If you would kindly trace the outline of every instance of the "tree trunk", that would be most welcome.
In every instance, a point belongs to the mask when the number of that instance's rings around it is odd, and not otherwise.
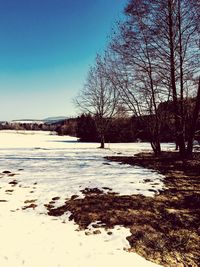
[[[156,115],[156,121],[155,130],[153,138],[153,141],[151,141],[151,145],[154,152],[155,156],[159,156],[161,153],[160,137],[160,133],[159,126],[158,118]]]
[[[151,144],[151,146],[155,155],[155,156],[159,156],[161,153],[161,148],[160,143],[157,139],[156,141],[152,141]]]
[[[193,142],[195,134],[196,126],[197,122],[200,109],[200,77],[199,75],[198,90],[196,100],[195,106],[193,112],[192,121],[191,125],[188,139],[187,152],[187,156],[190,157],[192,156],[193,144]]]
[[[156,130],[152,136],[152,139],[150,143],[151,143],[151,146],[155,155],[155,156],[159,156],[161,153],[160,137],[159,133],[159,129],[157,127]],[[157,123],[156,126],[158,126]]]
[[[179,147],[179,152],[182,157],[186,156],[185,155],[186,150],[185,149],[185,145],[184,134],[182,130],[182,128],[180,132],[179,130],[177,133],[177,143]]]
[[[173,98],[174,108],[175,123],[176,133],[176,141],[179,148],[179,151],[182,157],[185,155],[185,146],[184,133],[181,120],[182,120],[181,115],[179,111],[179,105],[177,95],[176,81],[175,68],[175,56],[174,37],[174,28],[173,17],[172,4],[171,0],[168,0],[169,22],[168,20],[169,30],[169,37],[170,57],[170,65],[171,85]]]
[[[105,139],[103,134],[101,134],[100,141],[101,143],[100,148],[103,148],[101,149],[105,148]]]
[[[180,119],[181,127],[183,130],[183,137],[185,141],[185,128],[184,121],[185,123],[184,112],[184,80],[183,63],[183,46],[182,41],[183,43],[182,36],[182,22],[181,5],[181,0],[179,0],[178,3],[178,18],[179,40],[179,50],[180,72]]]
[[[175,150],[178,151],[179,149],[179,147],[176,139],[175,146]]]

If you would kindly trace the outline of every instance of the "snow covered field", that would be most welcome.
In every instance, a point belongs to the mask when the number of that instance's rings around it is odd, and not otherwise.
[[[36,267],[93,266],[121,266],[126,262],[126,266],[157,266],[133,253],[129,253],[123,250],[130,247],[125,237],[129,235],[129,230],[121,227],[115,227],[111,236],[101,229],[101,234],[86,236],[84,232],[78,230],[78,226],[68,220],[69,213],[59,218],[48,217],[44,204],[51,202],[52,198],[59,197],[56,203],[58,206],[63,204],[65,200],[75,194],[83,197],[80,191],[85,188],[109,188],[120,194],[142,194],[150,196],[162,188],[162,176],[152,171],[137,167],[106,161],[102,156],[121,154],[129,155],[150,149],[149,144],[142,143],[132,144],[110,144],[106,150],[97,149],[98,143],[80,143],[73,137],[61,137],[45,132],[30,132],[0,131],[0,234],[1,238],[0,249],[0,267],[32,266]],[[35,203],[35,209],[21,209]],[[8,170],[12,173],[2,173]],[[171,144],[165,147],[172,148]]]

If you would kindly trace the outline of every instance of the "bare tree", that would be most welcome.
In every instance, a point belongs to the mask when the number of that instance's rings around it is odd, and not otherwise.
[[[186,150],[185,145],[185,136],[184,99],[192,94],[195,89],[194,84],[195,76],[199,70],[199,6],[198,1],[180,0],[131,0],[124,11],[128,17],[126,21],[120,25],[119,33],[114,38],[112,50],[120,56],[126,66],[125,79],[132,82],[123,82],[124,87],[121,91],[126,97],[123,99],[128,99],[129,105],[135,112],[140,110],[139,116],[145,114],[153,115],[154,121],[152,130],[154,138],[153,147],[155,151],[157,146],[159,154],[159,141],[160,115],[158,111],[158,105],[164,100],[173,100],[173,110],[175,122],[175,138],[179,148],[181,155],[185,155]],[[143,101],[141,104],[141,97]]]
[[[80,93],[76,100],[76,103],[83,113],[84,112],[91,114],[95,120],[95,122],[99,136],[101,144],[100,148],[104,148],[105,144],[105,135],[107,131],[112,117],[116,115],[118,100],[118,94],[112,85],[106,78],[104,74],[105,73],[104,68],[105,64],[103,64],[103,59],[98,55],[96,58],[95,66],[90,68],[85,86]]]
[[[199,76],[198,85],[198,89],[197,93],[195,106],[193,112],[192,120],[190,129],[189,134],[188,141],[187,152],[187,156],[190,157],[192,156],[193,146],[193,142],[195,134],[196,126],[199,115],[200,109],[200,78]]]
[[[180,0],[169,0],[165,1],[161,0],[150,0],[153,6],[152,13],[152,17],[151,21],[153,26],[150,30],[155,37],[154,40],[154,45],[156,49],[156,53],[160,58],[159,68],[162,68],[162,64],[167,66],[164,79],[169,76],[170,82],[169,90],[171,91],[174,108],[175,127],[176,131],[175,133],[177,145],[179,146],[180,153],[183,157],[186,151],[185,144],[185,133],[184,102],[184,98],[190,96],[194,89],[194,84],[193,82],[196,74],[199,68],[199,33],[198,29],[199,21],[197,13],[196,5],[198,1]],[[190,83],[190,88],[187,87]]]
[[[157,67],[158,63],[158,60],[155,56],[156,51],[153,45],[153,39],[151,34],[148,16],[150,15],[149,10],[150,10],[147,1],[140,1],[136,0],[131,2],[126,9],[126,13],[129,17],[128,20],[120,25],[120,29],[118,35],[114,39],[111,46],[112,51],[116,54],[117,61],[115,65],[116,74],[112,76],[118,77],[115,82],[120,92],[122,98],[137,117],[141,120],[147,115],[149,115],[149,128],[148,126],[149,134],[149,140],[155,154],[157,155],[161,153],[160,140],[160,126],[161,120],[158,108],[159,103],[168,96],[168,91],[163,87]]]
[[[200,23],[199,6],[199,0],[130,0],[125,9],[127,19],[118,25],[118,31],[113,37],[110,47],[103,58],[98,55],[95,66],[90,69],[88,76],[87,82],[77,101],[82,110],[88,112],[94,116],[101,141],[101,147],[104,147],[104,143],[105,133],[108,127],[110,119],[115,115],[117,105],[126,105],[141,121],[147,114],[149,119],[147,123],[149,132],[149,140],[155,154],[161,153],[160,140],[160,127],[162,123],[162,114],[160,113],[159,106],[163,101],[172,101],[173,105],[173,115],[175,123],[174,137],[179,148],[180,154],[186,156],[185,135],[185,99],[195,94],[198,108],[198,97],[197,90],[194,82],[200,71],[199,57],[200,53],[199,27]],[[189,144],[194,135],[189,137]],[[188,153],[192,149],[188,148]],[[194,114],[194,122],[196,118]]]

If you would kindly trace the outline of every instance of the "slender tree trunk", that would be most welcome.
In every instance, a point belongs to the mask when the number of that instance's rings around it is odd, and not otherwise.
[[[160,140],[153,140],[155,141],[151,141],[151,146],[155,155],[155,156],[159,156],[161,153],[161,151]]]
[[[187,156],[190,157],[192,156],[193,144],[194,137],[196,128],[196,124],[197,124],[198,117],[200,110],[200,77],[199,75],[198,90],[196,100],[195,106],[193,112],[192,121],[189,133],[188,141],[187,152]]]
[[[100,141],[101,143],[100,148],[103,148],[101,149],[105,148],[105,139],[104,134],[101,134]]]
[[[155,156],[159,156],[161,153],[160,137],[159,119],[157,115],[159,114],[156,114],[155,117],[155,126],[152,127],[156,127],[152,130],[154,131],[150,134],[152,137],[152,139],[150,143],[151,143],[151,146],[155,155]],[[151,131],[151,128],[150,129]]]
[[[157,135],[156,133],[157,139],[156,138],[157,148],[157,154],[160,155],[161,153],[160,137],[160,131],[159,127],[160,129],[158,122],[157,124],[157,131],[156,129]]]
[[[100,147],[98,148],[105,148],[105,138],[106,128],[105,123],[106,123],[105,119],[101,116],[97,116],[95,122],[95,124],[97,129],[98,135],[99,140],[100,138]]]
[[[178,151],[179,149],[179,147],[176,139],[175,144],[175,150]]]
[[[179,70],[180,68],[180,113],[181,127],[183,130],[183,134],[185,140],[185,126],[184,109],[184,80],[183,63],[183,48],[182,31],[182,22],[181,5],[181,0],[178,0],[178,20],[179,38],[179,57],[180,65]]]
[[[148,59],[149,71],[148,76],[149,74],[151,92],[152,100],[153,107],[155,115],[155,129],[153,129],[153,142],[151,142],[151,145],[155,155],[157,156],[160,155],[161,151],[160,140],[160,122],[157,108],[156,99],[155,93],[156,91],[154,87],[154,84],[152,70],[152,64],[150,58],[147,42],[145,39],[146,44],[147,58]],[[151,129],[151,126],[150,127]]]
[[[153,152],[157,155],[160,155],[161,153],[160,137],[160,123],[158,115],[157,108],[155,108],[156,117],[155,120],[156,118],[155,131],[155,144],[156,150]]]
[[[169,16],[168,20],[169,28],[169,36],[170,56],[170,65],[171,83],[172,91],[174,106],[175,125],[176,129],[176,141],[179,147],[179,151],[182,157],[183,156],[185,155],[185,143],[184,136],[179,109],[179,105],[177,95],[176,81],[175,68],[175,56],[174,37],[174,28],[173,17],[172,12],[173,14],[172,7],[172,1],[170,0],[168,0],[168,6]]]

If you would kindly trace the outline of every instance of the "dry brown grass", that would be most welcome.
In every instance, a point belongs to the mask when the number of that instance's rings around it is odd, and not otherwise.
[[[192,160],[181,160],[176,153],[164,153],[159,159],[150,154],[140,154],[135,157],[113,157],[107,159],[117,161],[128,164],[137,165],[149,168],[154,169],[165,175],[164,183],[167,189],[153,197],[145,197],[140,195],[126,196],[122,196],[112,193],[104,193],[98,189],[86,189],[82,192],[86,195],[83,199],[77,199],[75,195],[70,199],[66,201],[65,205],[55,209],[52,205],[46,205],[50,216],[59,216],[68,211],[72,213],[71,217],[80,227],[80,229],[86,229],[90,223],[99,222],[95,227],[102,227],[109,229],[117,225],[122,225],[131,229],[131,236],[127,237],[131,247],[130,251],[133,251],[152,261],[160,264],[164,266],[190,266],[195,267],[200,266],[200,204],[200,160],[198,155]]]

